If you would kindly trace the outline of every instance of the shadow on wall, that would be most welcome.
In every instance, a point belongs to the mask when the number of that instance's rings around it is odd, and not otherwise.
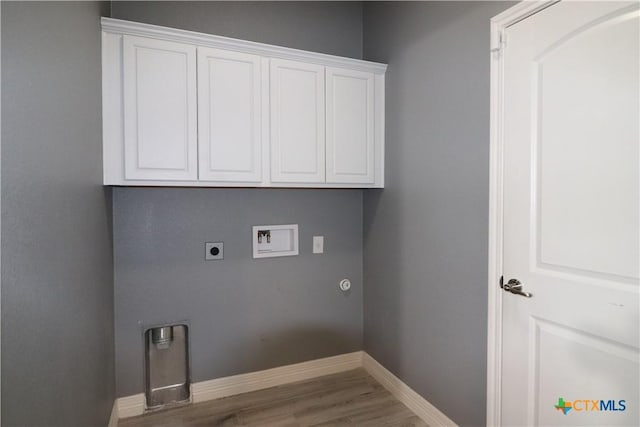
[[[319,357],[328,357],[340,354],[352,352],[359,348],[358,343],[354,343],[352,338],[338,330],[319,327],[307,326],[309,327],[298,327],[288,330],[259,335],[258,341],[253,341],[244,346],[233,349],[234,353],[245,357],[250,366],[256,366],[259,370],[266,369],[276,366],[284,366],[290,364],[298,363],[302,360],[312,360],[317,359],[319,354],[325,354]]]
[[[112,255],[114,248],[114,236],[113,229],[114,225],[113,216],[113,188],[108,186],[103,186],[102,189],[105,205],[105,213],[107,228],[109,243],[109,248]],[[113,259],[111,259],[111,263],[113,266]]]
[[[383,203],[383,195],[387,200],[398,196],[394,192],[382,189],[371,189],[366,192],[363,201],[363,235],[364,268],[363,275],[363,283],[376,284],[377,278],[389,275],[384,272],[392,268],[394,272],[393,283],[388,284],[394,288],[394,292],[387,292],[379,286],[363,286],[364,325],[385,325],[384,328],[369,327],[363,329],[363,351],[372,352],[373,348],[367,348],[367,343],[376,342],[381,340],[386,344],[381,348],[377,349],[376,359],[385,366],[392,361],[397,361],[397,350],[400,346],[403,330],[400,318],[392,313],[398,313],[401,309],[402,288],[406,280],[404,273],[404,269],[396,268],[402,261],[405,248],[398,215],[390,215],[383,210],[390,205]],[[379,227],[380,221],[379,217],[384,218],[384,245],[377,244],[376,236],[380,231]],[[396,209],[401,208],[400,204],[392,202]],[[369,335],[383,333],[384,337]]]
[[[389,63],[386,79],[386,154],[384,191],[366,191],[364,198],[364,349],[383,365],[460,425],[481,425],[485,423],[486,373],[487,264],[489,173],[489,116],[490,18],[514,4],[510,2],[364,2],[364,59]]]

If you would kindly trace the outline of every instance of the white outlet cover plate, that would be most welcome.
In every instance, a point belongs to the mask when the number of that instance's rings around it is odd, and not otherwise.
[[[313,236],[313,253],[316,254],[322,254],[324,251],[324,236]]]

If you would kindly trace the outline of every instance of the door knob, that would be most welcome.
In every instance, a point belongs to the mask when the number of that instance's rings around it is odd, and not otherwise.
[[[503,284],[502,277],[500,283],[501,288],[508,292],[526,297],[526,298],[530,298],[534,295],[532,293],[523,291],[522,289],[523,285],[518,279],[511,279],[505,284]]]

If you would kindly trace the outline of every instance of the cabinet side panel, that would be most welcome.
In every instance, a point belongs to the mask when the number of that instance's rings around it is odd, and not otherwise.
[[[102,70],[103,134],[103,184],[108,185],[120,185],[124,184],[123,129],[122,78],[122,35],[102,32]]]
[[[385,78],[385,74],[376,74],[374,81],[375,86],[374,93],[374,121],[375,155],[374,159],[375,167],[375,181],[374,186],[377,188],[384,188],[385,184],[385,134],[386,130],[385,125]]]

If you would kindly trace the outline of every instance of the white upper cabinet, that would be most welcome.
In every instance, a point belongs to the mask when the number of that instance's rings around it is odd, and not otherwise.
[[[271,181],[275,183],[325,183],[325,79],[323,66],[296,61],[272,59],[270,68],[271,106]]]
[[[104,184],[122,186],[255,187],[363,188],[384,188],[384,110],[386,65],[372,62],[109,18],[102,18],[102,71]]]
[[[198,103],[199,179],[204,181],[261,182],[262,139],[262,93],[261,56],[219,49],[198,47]]]
[[[124,35],[123,44],[124,164],[124,179],[195,181],[197,177],[196,47],[185,44]]]
[[[374,161],[375,156],[374,121],[374,74],[355,70],[327,67],[326,72],[326,182],[333,183],[373,184],[375,180]]]

